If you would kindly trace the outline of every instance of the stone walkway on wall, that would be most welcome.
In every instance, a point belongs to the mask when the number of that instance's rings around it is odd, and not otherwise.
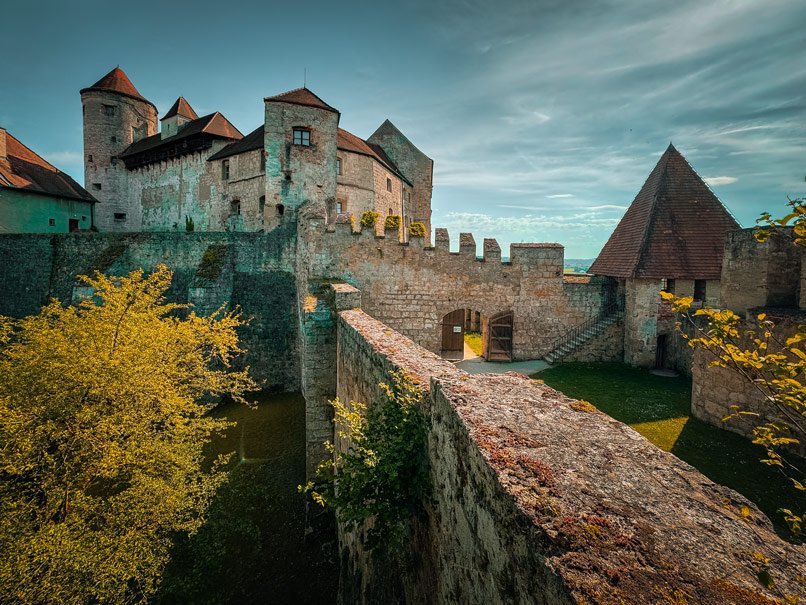
[[[479,357],[471,359],[466,359],[460,362],[455,363],[456,367],[470,374],[490,373],[495,374],[499,374],[509,372],[514,372],[527,375],[543,370],[550,367],[548,363],[542,360],[533,360],[510,362],[490,362]]]

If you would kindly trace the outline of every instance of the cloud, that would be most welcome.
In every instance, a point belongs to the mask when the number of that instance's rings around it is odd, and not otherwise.
[[[549,199],[568,198],[574,197],[574,195],[573,194],[563,193],[565,194],[560,194],[546,195],[545,197]]]
[[[737,177],[727,176],[718,176],[714,177],[706,177],[702,179],[707,185],[712,186],[716,186],[727,185],[735,183],[738,179]]]

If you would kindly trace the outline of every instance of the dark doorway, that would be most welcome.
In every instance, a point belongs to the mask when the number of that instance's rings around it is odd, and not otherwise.
[[[491,317],[488,324],[487,336],[488,340],[486,350],[486,358],[491,361],[512,361],[512,357],[513,315],[511,311],[500,313]]]
[[[441,354],[443,358],[454,360],[462,360],[464,356],[464,339],[465,309],[458,309],[444,316],[442,322],[442,347]]]
[[[662,334],[657,336],[655,369],[666,369],[668,353],[668,335]]]
[[[69,232],[74,232],[79,230],[79,221],[80,220],[72,218],[68,219],[68,226]]]

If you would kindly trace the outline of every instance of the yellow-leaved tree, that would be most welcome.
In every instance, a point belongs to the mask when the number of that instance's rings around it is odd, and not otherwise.
[[[750,416],[759,420],[753,430],[753,442],[765,448],[767,457],[761,461],[778,469],[789,478],[794,488],[802,494],[806,494],[806,483],[801,464],[794,464],[788,460],[788,447],[806,445],[806,325],[799,325],[783,334],[764,312],[746,320],[729,309],[700,308],[692,311],[693,297],[677,297],[662,291],[661,296],[672,303],[672,308],[689,326],[680,332],[691,347],[703,350],[711,357],[710,366],[722,368],[739,374],[749,387],[757,393],[762,404],[762,410],[749,410],[735,403],[731,407],[731,412],[722,419],[726,422],[737,416]],[[756,229],[755,236],[760,243],[777,234],[775,229],[792,226],[793,235],[792,245],[806,248],[806,200],[789,200],[790,211],[781,219],[774,219],[767,212],[758,220],[763,226]],[[806,521],[806,512],[783,509],[782,513],[794,534],[800,534]],[[703,318],[704,324],[696,321],[697,316]]]
[[[237,313],[223,311],[201,318],[180,305],[166,303],[164,296],[173,274],[162,265],[149,276],[137,270],[125,277],[81,277],[95,294],[70,307],[54,300],[36,315],[17,320],[0,317],[0,581],[0,603],[143,603],[157,588],[175,534],[195,531],[202,523],[207,503],[225,477],[220,461],[206,469],[202,449],[213,433],[228,425],[207,415],[216,398],[228,396],[238,399],[255,385],[244,370],[233,370],[233,359],[240,354],[236,329],[242,322]]]

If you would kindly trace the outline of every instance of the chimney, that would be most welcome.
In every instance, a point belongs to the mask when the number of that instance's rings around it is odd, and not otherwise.
[[[7,160],[7,133],[4,128],[0,127],[0,160]]]

